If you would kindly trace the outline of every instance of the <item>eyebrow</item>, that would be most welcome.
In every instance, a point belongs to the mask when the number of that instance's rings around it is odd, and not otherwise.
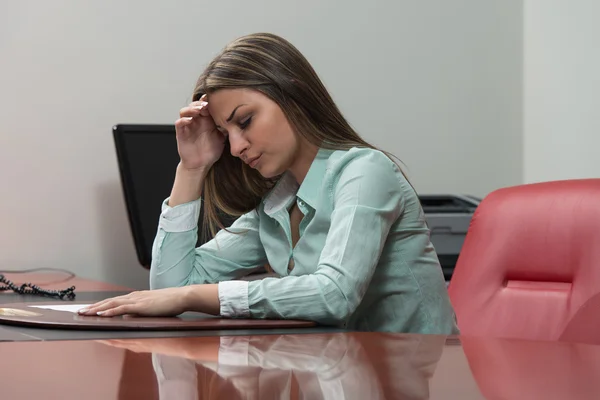
[[[238,109],[239,108],[247,104],[244,104],[246,103],[242,104],[241,104],[235,107],[228,118],[227,118],[225,122],[228,123],[234,118],[235,114]],[[217,125],[216,124],[217,129],[223,129],[221,126]]]
[[[226,120],[226,122],[230,122],[234,117],[237,110],[239,108],[242,106],[247,105],[245,104],[241,104],[234,108],[234,109],[230,115]]]

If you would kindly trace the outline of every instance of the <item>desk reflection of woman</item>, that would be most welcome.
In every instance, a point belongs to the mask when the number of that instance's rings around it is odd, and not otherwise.
[[[197,82],[192,104],[183,108],[175,125],[180,158],[171,195],[164,203],[152,254],[151,291],[141,291],[101,302],[80,313],[87,315],[113,316],[127,313],[152,316],[176,315],[186,311],[199,311],[225,317],[299,319],[356,330],[448,334],[457,333],[455,318],[439,263],[417,195],[393,159],[361,138],[345,119],[309,63],[292,44],[273,34],[254,34],[232,41],[208,66]],[[205,223],[214,233],[219,227],[217,209],[239,217],[229,229],[221,229],[212,240],[196,249],[200,203],[204,201]],[[267,264],[278,276],[249,282],[237,279]],[[356,93],[363,110],[376,118],[393,119],[395,115],[382,115],[377,109],[377,99],[364,100]],[[402,131],[389,132],[390,136],[402,137]]]
[[[387,335],[374,338],[363,334],[312,334],[271,336],[172,339],[108,341],[115,345],[143,352],[153,352],[153,363],[161,399],[179,398],[185,400],[202,398],[253,399],[374,399],[429,399],[429,381],[441,356],[445,341],[445,336],[429,335],[407,336]]]

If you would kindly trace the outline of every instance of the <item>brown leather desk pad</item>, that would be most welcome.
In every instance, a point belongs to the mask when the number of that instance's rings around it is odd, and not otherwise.
[[[162,317],[158,318],[129,316],[105,317],[83,316],[73,312],[29,307],[30,303],[11,303],[0,306],[0,324],[46,328],[106,330],[167,330],[248,329],[283,328],[302,328],[316,326],[313,322],[307,321],[285,320],[244,319],[236,319],[222,318],[200,313],[185,313],[177,317]],[[62,305],[66,302],[48,301],[43,305]],[[68,302],[72,305],[81,304],[82,308],[87,302]]]
[[[130,327],[126,329],[78,329],[54,327],[50,329],[41,325],[33,326],[0,324],[0,340],[10,341],[85,340],[125,338],[189,337],[212,336],[225,336],[287,334],[304,334],[330,332],[341,332],[345,330],[338,328],[315,326],[306,326],[302,324],[287,325],[283,327],[275,327],[276,321],[269,326],[265,325],[259,327],[246,325],[228,329],[223,326],[215,326],[209,329],[206,325],[203,329],[184,327],[180,327],[176,329],[148,329],[140,330]],[[55,299],[45,297],[29,295],[29,296],[6,293],[1,293],[0,298],[0,308],[5,308],[9,304],[26,302],[30,303],[45,304],[56,303]],[[128,292],[99,292],[79,292],[76,301],[64,301],[59,304],[78,303],[91,303],[127,293]],[[213,319],[217,317],[207,316]]]

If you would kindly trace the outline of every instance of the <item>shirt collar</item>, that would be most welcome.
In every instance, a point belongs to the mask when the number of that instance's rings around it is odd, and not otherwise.
[[[327,167],[327,162],[333,151],[331,150],[321,148],[314,159],[304,180],[296,195],[312,208],[316,209],[317,198],[321,189],[322,183]]]
[[[301,186],[299,186],[294,177],[290,172],[285,172],[268,195],[264,198],[264,210],[267,215],[272,215],[285,207],[289,207],[296,195],[312,208],[315,209],[318,196],[327,167],[327,161],[334,150],[323,149],[319,149]]]
[[[298,184],[293,175],[289,172],[285,172],[277,182],[274,187],[263,200],[264,206],[264,210],[267,215],[271,216],[281,210],[281,209],[289,207],[295,196],[295,194],[298,190]]]

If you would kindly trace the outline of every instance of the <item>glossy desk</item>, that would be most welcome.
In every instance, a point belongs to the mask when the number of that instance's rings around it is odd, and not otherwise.
[[[600,392],[600,346],[560,343],[486,339],[465,337],[458,340],[441,336],[362,333],[317,334],[148,339],[101,341],[0,342],[0,353],[5,362],[0,363],[0,385],[3,399],[55,398],[68,399],[312,399],[542,399],[597,399]]]
[[[78,337],[85,340],[62,340],[59,333],[54,337],[35,337],[30,330],[9,329],[0,343],[0,399],[82,399],[366,399],[596,399],[600,398],[600,346],[559,342],[542,342],[500,339],[371,333],[275,332],[245,334],[238,332],[214,332],[204,337],[186,337],[119,339],[93,340],[89,337]],[[117,292],[123,288],[83,282],[87,289]],[[31,335],[24,339],[18,335]]]

